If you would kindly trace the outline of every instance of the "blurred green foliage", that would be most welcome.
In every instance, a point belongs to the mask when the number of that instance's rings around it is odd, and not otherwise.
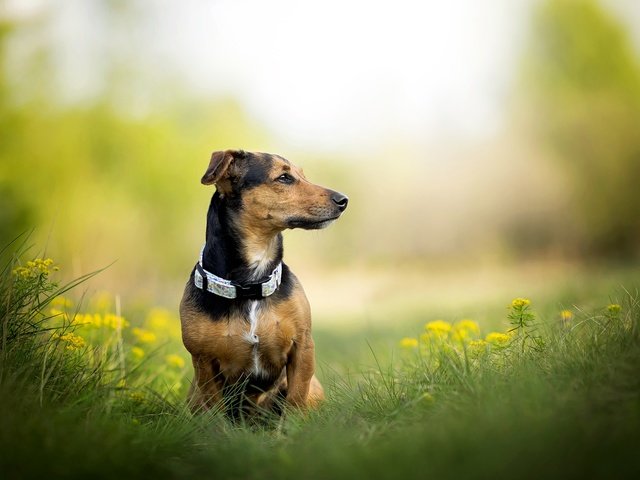
[[[640,181],[640,138],[635,130],[640,121],[640,68],[624,30],[596,1],[543,2],[535,15],[532,41],[523,73],[534,128],[564,168],[572,188],[569,197],[571,216],[542,188],[548,177],[533,183],[530,178],[512,187],[512,179],[541,169],[519,143],[513,150],[524,155],[520,166],[504,169],[512,154],[502,163],[484,161],[505,150],[505,141],[482,153],[480,146],[462,153],[459,164],[420,146],[420,142],[362,157],[288,152],[280,146],[273,149],[305,167],[309,179],[347,193],[352,199],[347,215],[326,234],[288,233],[287,259],[311,261],[308,251],[321,267],[350,263],[393,265],[401,261],[414,266],[419,260],[453,262],[507,250],[515,258],[553,250],[562,241],[566,251],[607,256],[634,254],[640,244],[640,198],[634,190]],[[49,21],[46,9],[37,20],[15,20],[0,24],[0,242],[5,244],[19,233],[35,227],[34,243],[47,246],[74,276],[120,260],[107,274],[107,287],[121,293],[129,286],[148,286],[151,275],[163,284],[183,282],[204,236],[204,216],[212,190],[197,183],[212,150],[232,147],[266,150],[270,145],[267,130],[249,117],[233,98],[208,99],[192,94],[168,72],[149,72],[118,46],[107,51],[102,82],[93,96],[71,102],[61,93],[59,71],[65,68],[43,34]],[[121,2],[99,2],[101,14],[113,16],[109,27],[119,24],[124,31],[145,9],[127,7]]]
[[[10,93],[6,78],[0,68],[0,206],[0,240],[4,243],[18,231],[26,229],[32,218],[32,210],[20,199],[21,195],[17,184],[9,181],[11,175],[9,172],[10,166],[15,162],[11,160],[12,152],[16,150],[16,138],[15,134],[16,124],[20,121],[18,113],[8,108]],[[0,22],[0,65],[4,65],[6,61],[5,41],[10,31],[10,24]]]
[[[61,103],[52,86],[42,80],[55,76],[49,65],[47,46],[41,45],[42,53],[34,56],[33,75],[16,84],[7,72],[6,49],[11,33],[18,27],[5,24],[0,32],[0,119],[0,212],[0,244],[5,244],[21,232],[38,226],[35,240],[42,240],[53,232],[46,245],[69,264],[75,262],[84,271],[106,265],[117,259],[130,265],[128,273],[137,274],[155,264],[154,273],[182,273],[192,263],[196,250],[176,251],[175,247],[197,231],[203,236],[203,219],[212,190],[197,187],[212,149],[246,145],[261,138],[260,130],[246,116],[234,101],[227,99],[208,101],[188,97],[178,85],[168,85],[163,95],[145,114],[133,114],[119,107],[122,91],[129,80],[124,72],[95,99],[81,103],[67,104]],[[170,251],[176,252],[159,262],[156,257]]]
[[[596,1],[571,0],[557,1],[549,0],[540,5],[534,18],[532,40],[523,75],[527,86],[529,108],[535,129],[563,166],[570,180],[572,211],[575,217],[567,222],[569,249],[577,248],[583,253],[609,257],[626,257],[637,253],[640,242],[640,196],[637,189],[640,184],[640,136],[637,129],[640,124],[640,65],[625,28]]]

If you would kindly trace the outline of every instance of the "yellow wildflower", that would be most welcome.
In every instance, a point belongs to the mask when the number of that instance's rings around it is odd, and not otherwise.
[[[135,359],[141,359],[144,357],[145,353],[143,349],[139,347],[135,346],[131,348],[131,353]]]
[[[471,356],[476,357],[480,355],[486,351],[487,341],[481,339],[479,340],[472,340],[468,345],[468,352]]]
[[[13,275],[23,279],[34,279],[41,275],[46,277],[53,271],[57,271],[59,267],[53,266],[53,260],[49,258],[44,259],[40,258],[36,258],[36,259],[26,262],[26,266],[17,267],[12,271]]]
[[[531,302],[529,299],[525,298],[516,298],[512,301],[511,306],[513,308],[522,308],[526,306],[529,306]]]
[[[129,322],[127,321],[121,316],[109,313],[105,315],[103,324],[107,327],[114,329],[120,329],[125,328],[129,326]]]
[[[464,319],[457,322],[456,323],[453,328],[453,335],[454,339],[459,341],[463,341],[473,335],[477,335],[480,333],[480,329],[477,323],[472,320],[468,319]]]
[[[13,269],[12,274],[17,277],[28,278],[29,274],[29,270],[27,268],[23,267],[15,267],[17,268]]]
[[[432,394],[426,392],[422,394],[420,398],[421,401],[427,404],[433,404],[435,401],[435,399]]]
[[[96,314],[86,314],[85,317],[88,317],[90,320],[89,324],[90,323],[93,327],[98,328],[102,327],[103,324],[102,317],[99,313],[94,313]]]
[[[143,329],[136,327],[132,329],[132,332],[141,343],[154,343],[157,338],[156,334],[148,330]]]
[[[158,330],[164,330],[169,327],[172,319],[171,313],[167,310],[162,308],[152,308],[149,312],[147,316],[145,324],[151,329]]]
[[[611,304],[607,306],[607,309],[610,314],[615,316],[615,315],[619,314],[622,308],[619,304]]]
[[[497,332],[491,332],[486,336],[485,341],[493,345],[501,347],[507,345],[511,338],[508,334]]]
[[[92,320],[92,315],[90,314],[86,314],[76,313],[73,318],[71,322],[72,325],[76,325],[78,326],[85,325],[89,325],[93,323]]]
[[[573,319],[574,316],[572,311],[570,310],[565,309],[560,312],[560,316],[563,321],[567,322]]]
[[[468,319],[464,319],[459,321],[455,325],[455,329],[460,330],[466,330],[471,333],[479,334],[480,330],[479,326],[475,321]]]
[[[168,337],[175,338],[180,338],[181,334],[179,321],[169,310],[162,308],[152,308],[147,315],[144,326],[152,331],[156,332],[160,338],[164,338]]]
[[[451,324],[445,321],[441,320],[437,320],[429,322],[425,325],[425,329],[430,333],[438,337],[445,337],[448,335],[452,328]]]
[[[410,337],[404,337],[399,342],[401,347],[405,349],[412,349],[417,347],[418,345],[418,341],[416,338]]]
[[[74,351],[83,348],[86,344],[84,338],[71,332],[61,335],[55,334],[51,337],[56,340],[57,340],[66,344],[65,346],[66,350]]]
[[[36,259],[32,262],[35,264],[34,267],[43,273],[49,273],[50,268],[53,263],[53,260],[49,258],[45,259]]]
[[[183,358],[178,355],[174,354],[170,354],[165,357],[166,363],[173,367],[179,368],[183,368],[185,366],[185,362]]]

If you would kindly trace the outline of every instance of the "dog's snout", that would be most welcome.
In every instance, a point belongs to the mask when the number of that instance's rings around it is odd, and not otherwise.
[[[339,209],[342,213],[347,207],[347,206],[349,199],[344,195],[337,192],[333,192],[331,196],[331,198],[333,202]]]

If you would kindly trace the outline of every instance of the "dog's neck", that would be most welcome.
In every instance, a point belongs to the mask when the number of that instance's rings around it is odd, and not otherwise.
[[[242,216],[241,207],[239,201],[222,197],[218,191],[212,197],[207,216],[206,242],[203,254],[203,268],[219,276],[242,284],[258,281],[267,277],[282,260],[283,253],[282,236],[279,232],[265,232],[256,228],[252,228]]]

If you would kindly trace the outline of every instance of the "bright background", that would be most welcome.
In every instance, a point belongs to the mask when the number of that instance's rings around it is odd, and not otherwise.
[[[487,0],[366,2],[362,1],[229,1],[0,0],[0,241],[4,244],[21,232],[34,228],[33,243],[45,246],[69,278],[117,262],[91,282],[90,293],[103,288],[120,296],[126,304],[161,305],[175,312],[185,281],[203,242],[205,213],[212,190],[198,184],[212,150],[231,148],[276,152],[305,168],[308,178],[350,195],[351,203],[344,217],[327,231],[286,233],[286,260],[302,280],[320,324],[390,322],[399,306],[483,317],[474,305],[501,304],[517,295],[547,296],[561,287],[566,294],[557,301],[573,303],[584,279],[603,282],[636,275],[640,250],[640,61],[640,4],[632,0],[586,1]]]

